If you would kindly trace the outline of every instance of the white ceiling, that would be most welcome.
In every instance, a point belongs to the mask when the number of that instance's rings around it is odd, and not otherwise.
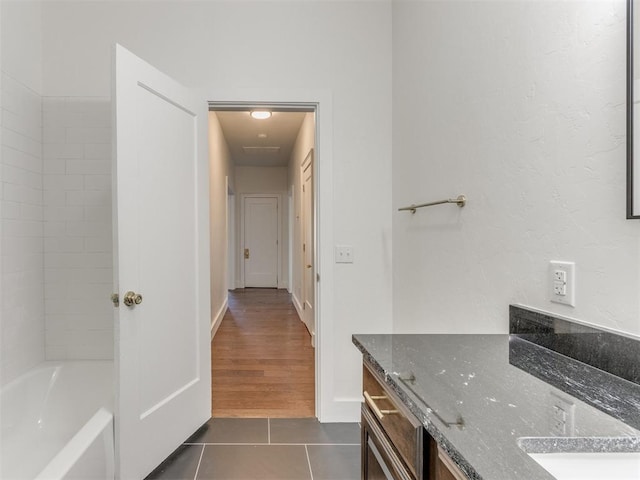
[[[240,166],[287,166],[296,139],[305,114],[304,112],[274,112],[269,119],[259,120],[252,118],[248,111],[215,111],[218,117],[234,163]],[[258,134],[266,134],[266,138],[260,138]]]

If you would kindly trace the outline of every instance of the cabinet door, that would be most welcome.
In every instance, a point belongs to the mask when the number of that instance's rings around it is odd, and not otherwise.
[[[437,448],[436,467],[436,480],[467,480],[467,477],[459,469],[448,456],[446,453],[439,448]]]

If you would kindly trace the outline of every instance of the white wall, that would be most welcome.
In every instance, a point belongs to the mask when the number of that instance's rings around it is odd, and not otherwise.
[[[391,209],[391,139],[391,2],[234,2],[62,2],[50,1],[44,6],[44,91],[49,96],[104,96],[109,94],[110,45],[117,41],[184,84],[208,90],[269,89],[287,92],[315,89],[330,92],[331,104],[332,149],[320,152],[319,161],[332,159],[332,205],[323,207],[334,212],[332,223],[326,230],[333,232],[333,240],[324,247],[330,256],[333,243],[350,244],[355,248],[355,264],[336,266],[322,278],[334,278],[333,285],[326,285],[327,308],[320,313],[326,321],[327,345],[332,345],[323,360],[325,384],[323,420],[357,419],[360,399],[360,356],[351,343],[351,334],[387,331],[391,329]]]
[[[394,304],[394,330],[398,332],[507,332],[508,324],[507,304],[517,302],[633,334],[640,334],[639,221],[625,220],[625,1],[584,1],[568,2],[429,1],[393,3],[393,152],[393,207],[465,194],[470,201],[463,209],[450,205],[421,210],[416,214],[393,212]],[[576,261],[576,308],[553,304],[548,301],[548,263],[551,259]]]
[[[235,166],[236,182],[236,200],[237,224],[236,237],[238,242],[236,246],[237,265],[239,269],[243,268],[243,261],[239,254],[244,251],[244,246],[240,244],[241,238],[242,198],[242,194],[276,194],[280,196],[279,214],[281,215],[280,244],[280,263],[278,279],[278,287],[284,289],[288,288],[289,282],[288,274],[289,268],[288,247],[289,240],[288,223],[287,180],[288,174],[287,167],[271,167]],[[242,277],[241,272],[237,269],[236,277],[239,281]]]
[[[300,314],[302,307],[302,284],[303,260],[301,255],[303,239],[302,238],[302,223],[301,219],[302,205],[302,194],[301,166],[309,152],[309,150],[315,146],[315,113],[307,113],[302,123],[295,142],[288,167],[288,181],[292,190],[293,218],[292,246],[293,250],[291,259],[292,265],[290,282],[293,300]]]
[[[0,384],[7,383],[44,359],[44,311],[42,158],[41,43],[41,7],[39,2],[3,2],[0,6],[1,83],[1,166],[0,177],[2,189],[0,261],[1,269],[2,302],[0,316]]]
[[[110,298],[113,288],[111,169],[111,104],[108,98],[58,97],[45,97],[43,101],[44,157],[44,220],[46,343],[46,359],[112,359],[114,346],[113,327],[113,307]]]
[[[266,167],[244,166],[235,166],[236,178],[236,185],[237,193],[282,193],[287,191],[287,167]]]
[[[2,52],[2,70],[25,87],[38,94],[43,94],[43,45],[42,2],[38,0],[2,0],[1,5],[2,15],[2,43],[0,47]]]
[[[228,236],[227,215],[228,187],[235,191],[235,173],[228,147],[217,116],[214,112],[209,112],[209,148],[210,170],[210,207],[211,277],[211,296],[212,334],[217,329],[226,311],[228,295],[228,255],[227,246]]]

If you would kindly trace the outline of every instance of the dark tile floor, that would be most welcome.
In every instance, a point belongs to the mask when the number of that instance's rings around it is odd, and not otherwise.
[[[148,476],[147,480],[360,480],[360,429],[357,423],[320,424],[316,419],[216,418],[211,420],[190,438],[167,460]]]

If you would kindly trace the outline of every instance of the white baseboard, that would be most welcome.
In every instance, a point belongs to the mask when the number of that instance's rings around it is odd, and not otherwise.
[[[324,405],[319,421],[322,423],[327,423],[356,422],[360,421],[360,413],[362,401],[362,398],[346,398],[335,398],[328,404]]]
[[[303,318],[303,314],[302,305],[299,300],[294,293],[293,295],[292,293],[292,302],[297,312],[300,319],[302,320]]]
[[[315,332],[312,332],[309,326],[304,320],[303,311],[302,305],[295,295],[296,294],[292,294],[292,302],[296,310],[301,321],[311,336],[311,344],[315,349]]]
[[[221,307],[213,318],[211,325],[211,341],[214,337],[228,308],[228,297],[226,297]]]

